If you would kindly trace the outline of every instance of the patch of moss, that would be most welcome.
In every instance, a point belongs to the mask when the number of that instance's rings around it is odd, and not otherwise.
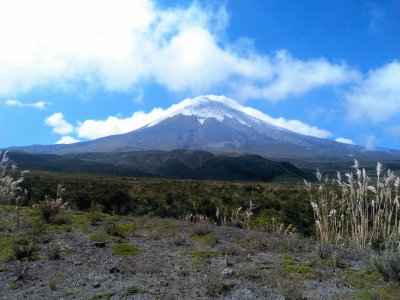
[[[126,243],[120,243],[122,244],[117,244],[112,247],[112,249],[113,253],[122,256],[128,256],[139,255],[141,252],[142,251],[138,248],[130,244]]]
[[[105,300],[110,299],[113,295],[113,293],[109,292],[105,292],[103,293],[99,293],[95,294],[89,298],[87,299],[90,300]]]
[[[380,281],[382,282],[382,277],[380,273],[378,271],[370,269],[366,270],[360,270],[348,269],[340,272],[339,274],[346,279],[348,283],[352,286],[356,288],[365,288]]]
[[[21,215],[25,218],[36,217],[40,215],[39,211],[37,209],[29,207],[21,207]],[[15,210],[15,207],[14,208]]]
[[[68,210],[62,212],[57,216],[55,221],[51,223],[47,223],[46,226],[49,230],[73,232],[84,232],[90,227],[91,223],[89,213],[80,211]]]
[[[105,232],[108,234],[116,237],[125,238],[128,236],[132,235],[135,231],[137,227],[136,223],[131,222],[127,223],[108,222],[105,226]]]
[[[370,269],[364,270],[360,270],[348,269],[340,272],[339,275],[345,278],[345,279],[352,287],[356,289],[357,296],[362,300],[377,299],[387,299],[391,300],[398,299],[399,290],[398,286],[393,287],[391,284],[384,282],[382,276],[378,271]]]
[[[8,285],[9,289],[15,290],[19,288],[21,286],[17,285],[19,284],[13,283]]]
[[[177,227],[169,220],[167,220],[160,222],[154,222],[151,220],[145,220],[144,223],[140,224],[139,227],[141,231],[141,233],[145,236],[157,239],[157,238],[161,238],[175,236],[179,231]]]
[[[333,267],[333,263],[332,259],[326,258],[321,260],[323,266],[329,267]]]
[[[118,223],[116,224],[119,231],[126,235],[131,235],[136,231],[137,227],[136,223],[132,222],[128,222],[130,223]]]
[[[312,267],[310,263],[296,263],[292,256],[286,255],[285,255],[282,260],[282,265],[285,271],[289,273],[297,273],[308,279],[314,279],[315,275],[312,271]]]
[[[192,239],[202,244],[213,245],[217,244],[219,242],[219,238],[214,234],[212,233],[208,233],[210,234],[200,235],[194,235],[193,234]]]
[[[90,235],[89,234],[88,240],[92,242],[101,242],[108,243],[117,242],[119,239],[116,237],[103,232],[97,232]]]
[[[196,266],[194,267],[200,267],[204,264],[206,260],[217,256],[219,254],[215,251],[211,250],[200,250],[196,249],[190,251],[189,254],[195,261],[194,265]]]
[[[8,261],[13,260],[12,249],[13,245],[12,241],[12,237],[8,235],[1,235],[0,238],[0,262],[4,262]]]
[[[145,289],[138,287],[134,285],[128,285],[130,286],[126,286],[123,292],[124,297],[125,296],[128,296],[140,293],[147,293],[147,291]]]

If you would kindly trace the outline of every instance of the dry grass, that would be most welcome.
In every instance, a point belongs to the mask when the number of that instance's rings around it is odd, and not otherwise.
[[[310,182],[305,181],[306,187],[309,192],[315,220],[317,236],[321,243],[332,243],[349,242],[362,250],[376,243],[385,243],[400,239],[400,222],[399,218],[400,200],[399,194],[400,178],[395,176],[392,171],[388,170],[383,174],[382,164],[378,163],[376,169],[376,179],[374,183],[364,169],[360,169],[358,161],[355,159],[354,172],[346,173],[344,177],[338,172],[337,178],[331,181],[318,170],[316,174],[318,185],[316,192]]]

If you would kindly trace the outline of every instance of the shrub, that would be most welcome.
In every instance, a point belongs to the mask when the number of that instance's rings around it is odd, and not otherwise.
[[[212,276],[207,278],[206,278],[204,282],[204,286],[206,291],[206,296],[212,297],[216,297],[226,295],[234,286],[234,284],[230,284],[225,282],[224,279],[218,276]]]
[[[204,236],[210,233],[211,233],[211,228],[207,222],[199,222],[194,224],[193,224],[190,229],[191,235]]]
[[[25,175],[27,171],[24,171],[18,174],[17,165],[13,161],[8,158],[7,153],[0,151],[0,201],[1,203],[21,205],[22,200],[26,195],[20,186],[24,179],[24,175]]]
[[[51,260],[56,260],[60,259],[61,255],[61,248],[59,244],[57,243],[52,243],[48,245],[47,250],[47,257]]]
[[[34,237],[29,235],[25,236],[26,235],[16,236],[13,242],[12,249],[13,254],[17,260],[30,260],[34,258],[34,256],[39,249],[39,245],[38,240]]]
[[[57,191],[57,195],[55,199],[49,199],[49,197],[48,197],[43,201],[39,202],[36,207],[40,212],[40,213],[46,222],[47,223],[59,224],[63,224],[65,223],[65,219],[59,215],[66,209],[67,205],[67,203],[63,201],[63,198],[61,197],[62,191],[63,193],[65,189],[61,186],[63,185],[58,185]]]

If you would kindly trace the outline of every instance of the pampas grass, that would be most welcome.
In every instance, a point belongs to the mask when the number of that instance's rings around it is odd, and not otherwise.
[[[372,180],[368,175],[365,170],[360,168],[359,164],[356,159],[353,167],[354,171],[343,175],[338,171],[336,178],[331,181],[318,170],[316,174],[317,182],[316,186],[305,180],[305,185],[310,195],[310,200],[314,215],[317,237],[321,243],[342,243],[349,242],[362,249],[377,243],[388,243],[392,241],[399,241],[400,237],[399,204],[400,199],[399,194],[400,178],[395,176],[391,169],[384,172],[381,162],[376,165],[376,179]]]

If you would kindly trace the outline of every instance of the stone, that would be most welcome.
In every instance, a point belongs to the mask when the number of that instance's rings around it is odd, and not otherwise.
[[[222,273],[223,276],[226,277],[232,277],[235,273],[235,271],[231,268],[225,268]]]

